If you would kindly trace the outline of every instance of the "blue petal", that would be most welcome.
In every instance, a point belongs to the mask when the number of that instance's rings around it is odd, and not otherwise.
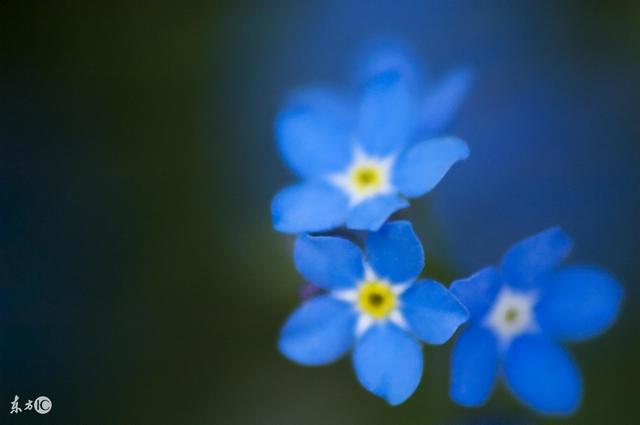
[[[352,208],[347,219],[346,226],[351,229],[358,230],[377,231],[392,214],[398,210],[409,206],[408,201],[402,197],[396,194],[380,195],[364,201]]]
[[[453,400],[459,404],[470,407],[483,405],[489,397],[495,385],[499,363],[497,342],[493,333],[484,327],[476,326],[465,330],[457,339],[453,349],[451,363],[451,372],[450,395]]]
[[[622,298],[622,289],[619,283],[615,278],[604,271],[591,267],[567,267],[553,274],[541,297],[540,301],[536,307],[536,315],[540,324],[545,330],[560,338],[574,340],[586,339],[597,335],[607,329],[613,322],[617,316]]]
[[[349,304],[326,295],[313,298],[300,306],[289,318],[282,329],[278,345],[281,353],[291,360],[304,365],[319,365],[329,363],[336,360],[352,347],[354,342],[357,314]]]
[[[423,104],[421,110],[421,127],[425,135],[432,135],[440,133],[449,123],[459,107],[470,86],[473,79],[472,74],[468,69],[458,69],[446,75],[428,95]]]
[[[466,308],[441,284],[432,280],[420,280],[413,285],[402,294],[401,303],[402,314],[413,332],[422,340],[431,344],[442,344],[450,338],[461,324],[468,319],[469,314]]]
[[[320,182],[307,182],[287,187],[279,192],[272,201],[272,219],[274,228],[280,232],[289,233],[316,232],[329,230],[343,224],[346,219],[349,201],[346,195],[339,189],[326,183]]]
[[[356,374],[361,384],[369,391],[384,399],[393,406],[405,401],[416,389],[420,381],[423,370],[423,358],[420,344],[410,335],[390,322],[372,325],[369,329],[356,344],[353,356],[353,362]]]
[[[398,153],[406,146],[415,127],[415,102],[406,82],[397,71],[389,71],[375,76],[366,85],[360,107],[357,136],[358,142],[368,155],[381,156]]]
[[[580,375],[573,361],[564,349],[540,335],[524,335],[513,341],[507,353],[505,360],[505,375],[507,384],[516,396],[528,406],[545,414],[566,415],[575,411],[579,404],[582,392],[582,385]]]
[[[401,76],[414,84],[417,83],[419,78],[425,73],[420,63],[416,60],[416,56],[410,47],[406,43],[401,40],[389,38],[383,38],[375,40],[367,46],[357,60],[356,67],[356,79],[358,83],[362,83],[381,73],[387,72],[393,70],[399,72]]]
[[[399,158],[394,167],[392,179],[393,185],[399,189],[405,196],[414,197],[422,195],[433,189],[444,176],[453,164],[468,157],[469,149],[466,143],[456,138],[449,137],[424,141],[413,146]]]
[[[366,249],[368,262],[379,277],[385,278],[395,283],[412,282],[420,273],[424,266],[424,253],[423,248],[411,225],[408,221],[398,221],[385,224],[378,232],[368,234],[366,245]]]
[[[465,305],[469,312],[473,321],[480,321],[491,308],[502,285],[502,280],[497,270],[493,267],[486,267],[468,278],[454,281],[451,286],[451,293],[455,296]]]
[[[572,244],[570,239],[559,227],[553,227],[519,242],[512,246],[502,259],[501,271],[506,282],[511,286],[521,289],[530,289],[537,286],[539,278],[553,270],[566,256],[570,250]]]
[[[316,177],[344,170],[348,167],[353,148],[351,142],[352,122],[347,118],[348,114],[345,102],[335,93],[327,89],[309,89],[296,95],[279,115],[276,120],[276,136],[281,154],[290,168],[303,177]]]
[[[355,244],[344,238],[325,236],[314,237],[307,235],[302,235],[297,239],[294,249],[294,261],[297,269],[307,280],[315,285],[329,290],[351,288],[364,277],[364,259],[361,251]]]

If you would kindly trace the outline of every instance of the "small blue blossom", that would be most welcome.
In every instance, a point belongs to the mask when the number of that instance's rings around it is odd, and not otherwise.
[[[577,410],[582,394],[582,381],[577,366],[559,342],[582,340],[596,336],[608,328],[616,318],[622,298],[622,289],[617,280],[606,272],[592,266],[575,266],[557,267],[571,249],[571,242],[567,235],[558,228],[552,228],[515,244],[504,256],[499,270],[489,266],[466,279],[453,282],[451,290],[467,307],[471,315],[468,326],[457,339],[452,355],[450,395],[458,403],[468,406],[481,406],[489,398],[499,373],[503,376],[511,392],[526,405],[544,414],[567,415]]]
[[[468,313],[464,306],[440,283],[427,279],[416,281],[425,264],[423,249],[409,222],[398,221],[385,224],[378,232],[368,234],[365,244],[366,258],[360,248],[350,241],[339,237],[301,235],[295,243],[294,258],[297,269],[305,278],[327,292],[304,302],[289,318],[282,329],[279,341],[279,349],[288,359],[303,365],[321,365],[333,362],[353,348],[352,359],[357,378],[366,389],[394,405],[404,402],[417,388],[423,372],[423,356],[419,340],[432,344],[442,344],[450,338],[459,326],[467,320]]]
[[[409,206],[407,198],[422,196],[433,189],[455,162],[468,158],[469,150],[465,142],[453,137],[431,138],[436,130],[440,130],[458,104],[470,81],[468,72],[458,71],[448,76],[424,96],[416,81],[416,73],[410,61],[399,52],[387,49],[372,56],[360,73],[365,80],[362,84],[359,99],[353,102],[335,90],[324,87],[307,88],[293,95],[276,119],[276,136],[280,152],[286,163],[304,181],[284,188],[274,198],[272,204],[272,218],[275,229],[287,233],[322,232],[344,225],[350,229],[376,231],[395,211]]]

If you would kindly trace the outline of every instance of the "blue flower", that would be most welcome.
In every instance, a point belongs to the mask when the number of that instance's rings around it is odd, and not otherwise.
[[[526,405],[544,414],[565,415],[574,412],[578,407],[582,393],[582,382],[577,366],[559,342],[582,340],[596,336],[610,326],[617,315],[622,297],[622,290],[616,279],[600,269],[590,266],[575,266],[557,267],[571,249],[571,240],[558,228],[552,228],[515,244],[504,256],[499,271],[492,267],[483,269],[467,279],[455,281],[450,289],[467,307],[471,315],[468,326],[457,340],[452,354],[450,395],[458,403],[468,406],[478,406],[484,404],[490,395],[499,373],[503,375],[511,392]]]
[[[302,304],[289,318],[281,331],[278,348],[288,359],[303,365],[321,365],[333,362],[353,348],[352,361],[358,380],[368,390],[395,406],[403,402],[417,389],[423,370],[423,357],[419,340],[432,344],[444,344],[468,317],[466,308],[440,283],[428,279],[415,281],[424,266],[424,251],[409,222],[399,221],[386,224],[377,233],[369,233],[365,243],[367,256],[351,241],[338,237],[301,235],[295,245],[294,259],[297,269],[305,278],[326,291]]]
[[[468,73],[459,71],[447,77],[425,96],[421,96],[409,62],[386,51],[373,56],[361,74],[368,79],[363,82],[359,101],[353,103],[336,91],[325,87],[308,88],[293,95],[276,119],[276,136],[281,154],[288,165],[304,181],[284,188],[274,198],[272,204],[272,218],[275,229],[287,233],[322,232],[344,225],[351,229],[375,231],[396,211],[409,206],[407,198],[421,196],[433,189],[455,162],[468,158],[469,150],[465,142],[453,137],[430,138],[451,116],[470,80]]]

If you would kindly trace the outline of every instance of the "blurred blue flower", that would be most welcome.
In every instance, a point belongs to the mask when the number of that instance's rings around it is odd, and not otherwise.
[[[343,225],[351,229],[375,231],[397,210],[408,206],[407,197],[418,197],[432,190],[455,162],[468,158],[469,150],[465,142],[453,137],[431,138],[449,119],[469,84],[470,77],[467,71],[457,71],[448,76],[424,96],[420,87],[417,69],[405,54],[386,46],[372,54],[358,72],[363,80],[359,100],[353,103],[336,90],[325,87],[307,88],[294,94],[276,119],[276,136],[281,154],[288,165],[303,181],[285,188],[276,195],[272,203],[272,218],[275,229],[285,233],[321,232]]]
[[[441,344],[447,341],[461,324],[467,320],[468,313],[464,306],[440,283],[430,280],[415,281],[425,265],[423,249],[409,222],[398,221],[385,224],[378,232],[368,234],[366,242],[366,260],[360,248],[348,240],[338,237],[301,235],[295,245],[294,259],[297,269],[305,278],[327,291],[303,303],[289,318],[281,331],[278,348],[287,358],[304,365],[323,365],[337,360],[353,347],[352,360],[358,380],[368,390],[394,405],[404,402],[417,388],[423,372],[423,357],[419,340],[432,344]]]
[[[558,228],[551,228],[515,244],[504,256],[499,270],[488,266],[467,279],[455,281],[450,289],[467,307],[471,315],[469,325],[457,340],[452,354],[450,395],[455,401],[465,406],[478,406],[485,403],[492,391],[500,368],[512,393],[526,405],[544,414],[565,415],[574,412],[578,407],[582,393],[581,377],[575,363],[558,342],[581,340],[595,336],[607,329],[616,318],[622,297],[622,290],[617,280],[603,270],[590,266],[571,266],[556,268],[571,249],[571,242],[567,235]]]

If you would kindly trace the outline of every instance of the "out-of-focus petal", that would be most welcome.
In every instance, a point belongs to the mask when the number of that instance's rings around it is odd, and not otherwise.
[[[421,142],[413,146],[400,156],[393,169],[392,183],[405,195],[411,197],[420,196],[432,190],[441,180],[453,164],[468,157],[469,149],[465,142],[457,138],[447,137]]]
[[[594,267],[577,266],[564,268],[552,274],[536,307],[536,314],[539,324],[548,332],[559,338],[574,340],[586,339],[597,335],[607,329],[613,322],[617,316],[622,298],[622,289],[618,281],[608,273]]]
[[[416,58],[417,57],[409,46],[401,40],[388,38],[374,40],[365,47],[357,59],[355,68],[356,82],[363,83],[379,74],[390,71],[396,71],[412,85],[417,85],[425,76],[425,72],[423,68]]]
[[[466,329],[457,339],[453,349],[451,361],[451,371],[450,394],[451,398],[458,403],[465,406],[479,406],[484,404],[491,394],[496,382],[499,362],[497,341],[492,332],[484,327],[476,326]]]
[[[408,201],[404,198],[397,194],[391,194],[387,195],[381,195],[365,200],[358,204],[349,211],[346,226],[351,229],[358,230],[377,231],[394,212],[409,206]]]
[[[558,227],[553,227],[519,242],[512,246],[507,252],[502,260],[501,270],[506,283],[513,287],[523,290],[531,289],[537,287],[543,277],[550,272],[566,257],[572,246],[570,238]]]
[[[512,342],[506,355],[504,368],[506,381],[509,387],[516,397],[528,406],[545,414],[554,415],[567,415],[577,410],[582,394],[582,383],[578,369],[568,354],[563,348],[541,335],[534,335],[528,334],[517,338]]]
[[[358,125],[356,134],[357,142],[366,153],[373,156],[385,156],[401,152],[410,141],[410,137],[415,129],[416,115],[415,99],[405,79],[396,71],[389,71],[377,75],[366,83],[359,110]]]
[[[294,233],[326,231],[339,226],[345,222],[347,215],[349,200],[345,193],[331,184],[320,182],[307,182],[287,187],[280,191],[273,199],[271,208],[273,225],[276,230],[286,233]]]
[[[433,89],[428,93],[422,106],[420,120],[421,134],[428,135],[435,135],[441,132],[449,123],[461,104],[473,80],[473,76],[470,70],[465,68],[455,70],[449,73],[437,83]]]
[[[486,267],[467,278],[454,281],[451,286],[451,291],[462,303],[468,310],[473,321],[480,321],[491,308],[502,285],[502,278],[494,267]]]
[[[312,88],[296,93],[276,118],[275,132],[281,154],[289,167],[301,176],[308,178],[322,176],[341,171],[347,168],[353,151],[352,139],[353,123],[348,117],[348,106],[342,98],[330,89],[318,88]]]

